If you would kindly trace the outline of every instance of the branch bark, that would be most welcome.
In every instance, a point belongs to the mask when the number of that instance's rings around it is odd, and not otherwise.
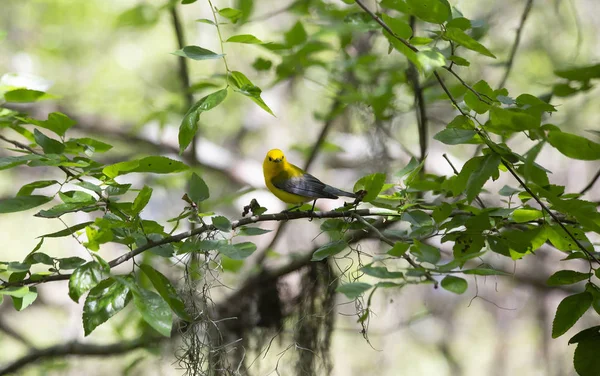
[[[509,58],[506,64],[506,69],[504,75],[499,84],[499,88],[503,88],[511,72],[513,66],[514,60],[520,41],[523,28],[530,12],[533,4],[533,0],[527,0],[524,11],[523,11],[519,25],[515,36],[515,40],[512,46]]]
[[[356,210],[337,211],[319,212],[284,212],[243,218],[232,222],[232,230],[249,224],[267,221],[283,221],[306,218],[348,218],[354,215],[365,216],[401,216],[398,212],[380,209],[360,209]],[[108,263],[111,269],[154,247],[170,243],[175,243],[195,235],[198,235],[208,231],[215,231],[218,229],[213,225],[204,225],[198,228],[180,233],[176,235],[163,238],[162,240],[155,242],[150,242],[118,257],[112,260]],[[36,278],[28,278],[20,281],[0,283],[0,287],[9,287],[31,285],[63,280],[68,280],[72,274],[60,274],[46,277]]]
[[[22,357],[5,366],[0,368],[0,376],[17,372],[26,366],[41,360],[45,360],[55,358],[75,355],[82,356],[94,356],[101,357],[121,355],[140,348],[156,346],[159,341],[167,339],[167,337],[155,338],[142,337],[133,340],[104,345],[82,343],[75,341],[48,347],[43,349],[36,349],[31,351]]]

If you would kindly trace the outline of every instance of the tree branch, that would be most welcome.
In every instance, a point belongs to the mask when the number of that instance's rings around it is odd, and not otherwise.
[[[559,225],[588,257],[591,265],[591,259],[600,264],[600,260],[587,250],[564,225],[555,213],[551,212],[547,206],[542,203],[538,196],[534,194],[531,190],[522,180],[510,165],[503,160],[502,163],[519,183],[535,200]],[[359,0],[355,0],[356,3],[397,40],[404,44],[413,51],[418,52],[418,50],[407,41],[395,34],[385,23],[385,22],[372,12]],[[437,71],[434,71],[434,75],[452,102],[461,113],[466,116],[470,116],[460,108],[443,82]],[[453,74],[466,88],[470,90],[481,100],[479,93],[466,84],[459,75],[447,67],[442,68]],[[476,129],[480,135],[487,135],[485,130]],[[488,98],[486,95],[482,95]]]
[[[518,27],[508,60],[506,64],[506,70],[503,77],[500,82],[499,88],[503,88],[511,72],[513,66],[514,60],[520,41],[523,28],[532,7],[533,0],[527,0],[524,10],[521,17],[520,23]]]
[[[424,103],[423,89],[421,86],[418,72],[414,64],[411,62],[409,66],[407,77],[408,80],[411,84],[414,94],[414,104],[418,128],[420,151],[420,162],[424,161],[427,153],[428,137],[428,120],[425,102]],[[416,20],[414,16],[410,16],[410,24],[414,34],[414,27],[415,29]],[[420,172],[423,177],[425,173],[425,167],[424,165]]]
[[[43,360],[74,355],[83,356],[98,356],[102,357],[118,355],[123,355],[128,352],[145,347],[151,347],[156,346],[157,342],[167,339],[167,337],[155,338],[141,337],[134,340],[104,345],[80,343],[76,341],[52,346],[42,349],[34,349],[24,356],[3,367],[0,368],[0,376],[5,375],[19,371],[24,367],[38,361]]]
[[[188,68],[187,58],[180,56],[178,58],[178,73],[182,88],[182,92],[184,100],[186,111],[192,106],[194,102],[193,95],[190,89],[189,69]],[[176,2],[170,8],[171,21],[174,29],[178,47],[179,49],[183,49],[186,45],[184,33],[178,13]],[[198,130],[192,139],[190,150],[194,161],[197,161],[197,143],[199,128]]]
[[[398,216],[402,215],[395,211],[382,209],[360,209],[356,210],[335,211],[321,212],[285,212],[247,217],[232,222],[232,230],[245,225],[261,222],[270,221],[283,221],[307,218],[350,218],[353,214],[363,216]],[[166,237],[156,242],[150,242],[118,257],[112,260],[108,263],[111,269],[150,249],[161,245],[178,242],[195,235],[210,231],[215,231],[218,229],[213,225],[203,225],[201,227],[172,236]],[[19,281],[1,283],[0,287],[11,287],[45,283],[49,282],[69,279],[72,274],[61,274],[38,278],[30,278]]]

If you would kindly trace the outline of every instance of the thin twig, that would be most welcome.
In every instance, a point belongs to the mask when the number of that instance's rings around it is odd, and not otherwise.
[[[532,7],[533,0],[527,0],[524,10],[521,17],[520,23],[516,32],[515,39],[513,44],[511,50],[508,61],[506,63],[506,69],[504,75],[499,84],[499,88],[503,88],[511,72],[513,66],[514,60],[520,41],[523,28]]]
[[[12,144],[18,148],[29,151],[30,152],[34,154],[43,156],[44,154],[38,152],[28,146],[21,143],[17,141],[9,139],[1,135],[0,134],[0,139]],[[58,166],[60,170],[61,170],[69,177],[80,181],[84,181],[81,178],[71,172],[70,170],[63,166]]]
[[[600,177],[600,168],[598,171],[588,184],[582,189],[579,193],[583,195],[584,194],[593,187],[593,186]]]
[[[356,219],[371,230],[380,240],[393,247],[396,243],[384,235],[375,227],[365,220],[361,215],[352,212],[351,216]],[[423,272],[427,280],[429,280],[434,284],[434,288],[438,288],[438,282],[426,269],[419,265],[406,254],[403,254],[402,257],[412,266],[416,269]]]
[[[600,260],[584,247],[581,243],[566,227],[557,215],[550,210],[540,199],[537,195],[532,192],[531,190],[525,183],[518,175],[511,165],[503,160],[502,163],[519,183],[535,201],[539,204],[541,208],[549,214],[569,236],[586,255],[592,259],[597,263],[600,264]]]
[[[464,111],[464,110],[460,108],[458,104],[446,86],[442,79],[437,72],[434,71],[434,75],[442,88],[447,95],[454,106],[463,116],[469,117],[469,114]]]
[[[449,159],[446,153],[445,154],[444,152],[443,157],[448,163],[451,167],[455,175],[458,175],[459,173],[458,171]],[[475,199],[476,199],[478,203],[482,208],[486,208],[485,204],[483,202],[479,196],[480,195],[476,195]]]
[[[403,38],[399,36],[379,17],[363,4],[361,0],[355,0],[355,3],[358,5],[368,14],[389,33],[406,46],[414,52],[419,52],[419,50]]]

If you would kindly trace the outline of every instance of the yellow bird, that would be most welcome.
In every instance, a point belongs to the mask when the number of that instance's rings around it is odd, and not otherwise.
[[[340,196],[355,198],[357,197],[355,193],[347,192],[328,185],[294,165],[287,161],[282,151],[278,149],[272,149],[267,154],[263,163],[263,172],[267,188],[277,197],[284,202],[292,204],[300,204],[314,200],[313,209],[317,199],[323,198],[332,199],[336,199]]]

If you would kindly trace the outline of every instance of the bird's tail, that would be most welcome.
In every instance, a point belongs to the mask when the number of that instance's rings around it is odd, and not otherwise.
[[[355,198],[358,196],[354,193],[348,192],[331,186],[327,185],[324,190],[326,192],[332,194],[336,196],[341,196],[346,197]]]

